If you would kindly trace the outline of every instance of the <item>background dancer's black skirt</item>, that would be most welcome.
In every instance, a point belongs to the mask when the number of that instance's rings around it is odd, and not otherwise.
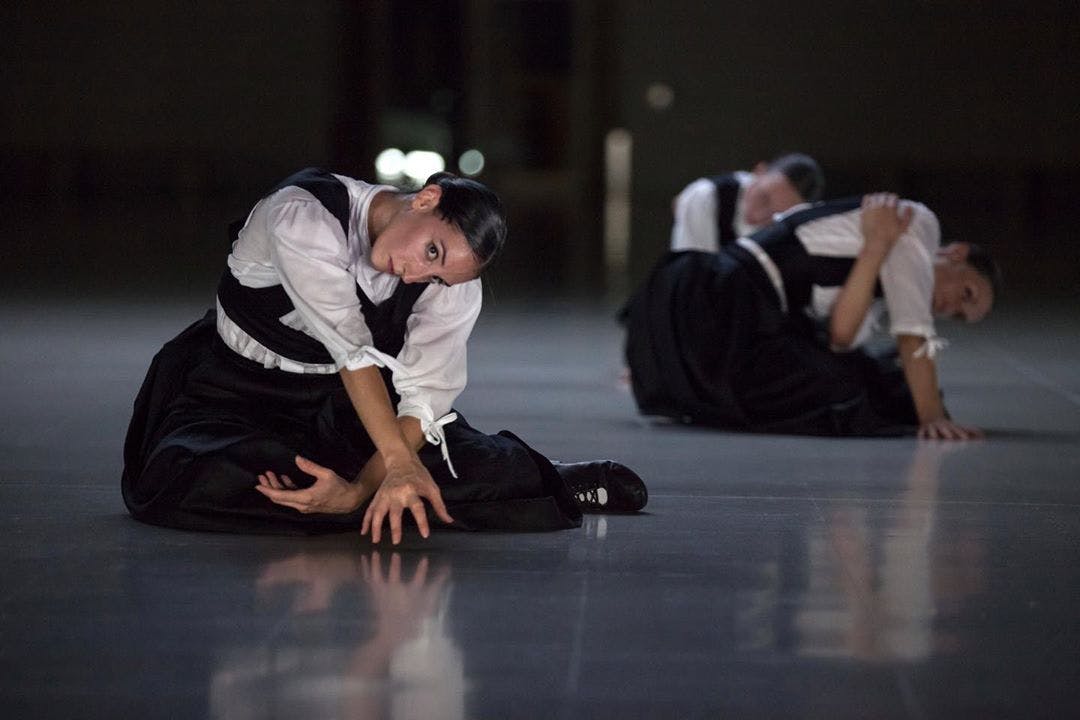
[[[132,516],[149,523],[198,530],[276,534],[311,534],[359,529],[366,506],[349,515],[306,514],[273,503],[255,490],[258,474],[268,470],[289,475],[300,486],[307,477],[293,462],[298,453],[350,480],[376,451],[352,406],[338,375],[299,374],[264,368],[228,349],[217,335],[213,310],[164,346],[155,357],[137,397],[124,448],[123,497]],[[418,454],[438,485],[457,528],[472,530],[540,531],[580,526],[580,508],[549,461],[508,432],[490,436],[474,429],[461,418],[443,428],[458,479],[452,476],[438,448],[427,444]],[[435,527],[441,523],[429,509],[429,519]]]
[[[623,310],[627,333],[625,352],[635,398],[641,413],[736,430],[838,436],[909,434],[913,432],[917,422],[912,400],[892,347],[878,354],[859,350],[842,354],[830,351],[811,320],[782,313],[775,290],[755,258],[739,246],[731,246],[720,253],[684,252],[667,254]]]

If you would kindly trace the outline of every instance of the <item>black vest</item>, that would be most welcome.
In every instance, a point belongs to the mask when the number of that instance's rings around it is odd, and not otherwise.
[[[736,240],[739,235],[734,227],[734,220],[737,201],[741,186],[734,172],[707,178],[715,185],[716,193],[718,241],[720,248]]]
[[[315,338],[281,323],[280,318],[296,309],[281,284],[260,289],[242,286],[227,266],[218,285],[218,298],[226,314],[246,333],[273,352],[291,360],[312,364],[333,364],[333,360],[324,346]],[[374,347],[395,358],[403,348],[407,322],[415,302],[427,286],[422,283],[407,284],[400,281],[391,297],[376,306],[357,285],[356,291],[366,323],[372,334]],[[307,190],[339,221],[347,237],[350,212],[349,193],[344,184],[328,171],[315,168],[308,168],[289,177],[270,191],[269,195],[284,187],[295,186]],[[235,240],[245,221],[240,221],[229,226],[230,241]],[[384,376],[388,381],[389,372],[384,368]]]
[[[811,255],[794,232],[802,224],[832,215],[851,211],[861,206],[862,196],[836,200],[819,202],[808,208],[791,214],[754,233],[751,237],[768,255],[779,271],[783,280],[787,304],[793,312],[810,304],[812,286],[830,287],[844,285],[856,257],[843,257]],[[881,296],[880,282],[875,290],[875,296]]]

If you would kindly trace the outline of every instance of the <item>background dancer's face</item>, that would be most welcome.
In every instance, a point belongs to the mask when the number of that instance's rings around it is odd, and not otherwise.
[[[382,230],[373,242],[371,263],[377,270],[398,275],[405,283],[430,282],[452,285],[478,278],[481,265],[460,228],[440,217],[436,210],[441,193],[439,186],[429,185],[416,193]]]
[[[783,212],[805,201],[789,180],[782,172],[768,170],[761,164],[754,170],[755,177],[745,189],[742,198],[742,209],[745,222],[751,225],[760,226],[769,224],[775,214]]]
[[[994,298],[993,287],[990,280],[966,262],[966,246],[962,243],[952,243],[939,250],[935,263],[935,278],[933,296],[933,311],[935,315],[963,320],[970,323],[982,320],[990,311]]]

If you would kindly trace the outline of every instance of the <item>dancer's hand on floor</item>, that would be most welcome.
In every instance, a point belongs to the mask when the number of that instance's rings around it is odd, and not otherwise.
[[[978,439],[983,437],[982,431],[973,427],[960,425],[947,418],[941,418],[926,422],[921,424],[918,431],[918,437],[924,439],[959,440],[965,440]]]
[[[276,504],[293,508],[303,513],[318,513],[345,514],[357,510],[371,493],[361,485],[350,483],[329,469],[300,456],[296,456],[295,461],[301,471],[316,478],[314,484],[306,488],[298,488],[289,476],[268,471],[258,476],[259,482],[256,489]]]
[[[409,462],[388,466],[385,478],[375,494],[364,516],[361,531],[362,536],[370,530],[372,543],[378,543],[381,538],[383,521],[388,518],[392,542],[395,546],[400,542],[402,534],[402,516],[407,508],[412,514],[422,537],[427,538],[430,533],[428,520],[422,499],[427,499],[431,504],[437,516],[448,524],[453,522],[442,499],[440,490],[423,464],[414,456]]]

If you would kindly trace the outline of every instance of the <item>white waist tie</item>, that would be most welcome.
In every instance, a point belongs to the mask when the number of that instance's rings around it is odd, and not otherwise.
[[[422,425],[422,429],[426,440],[433,445],[440,446],[442,456],[447,465],[453,478],[458,478],[450,459],[445,435],[443,427],[457,420],[459,416],[455,413],[451,412],[436,420],[427,422]]]

